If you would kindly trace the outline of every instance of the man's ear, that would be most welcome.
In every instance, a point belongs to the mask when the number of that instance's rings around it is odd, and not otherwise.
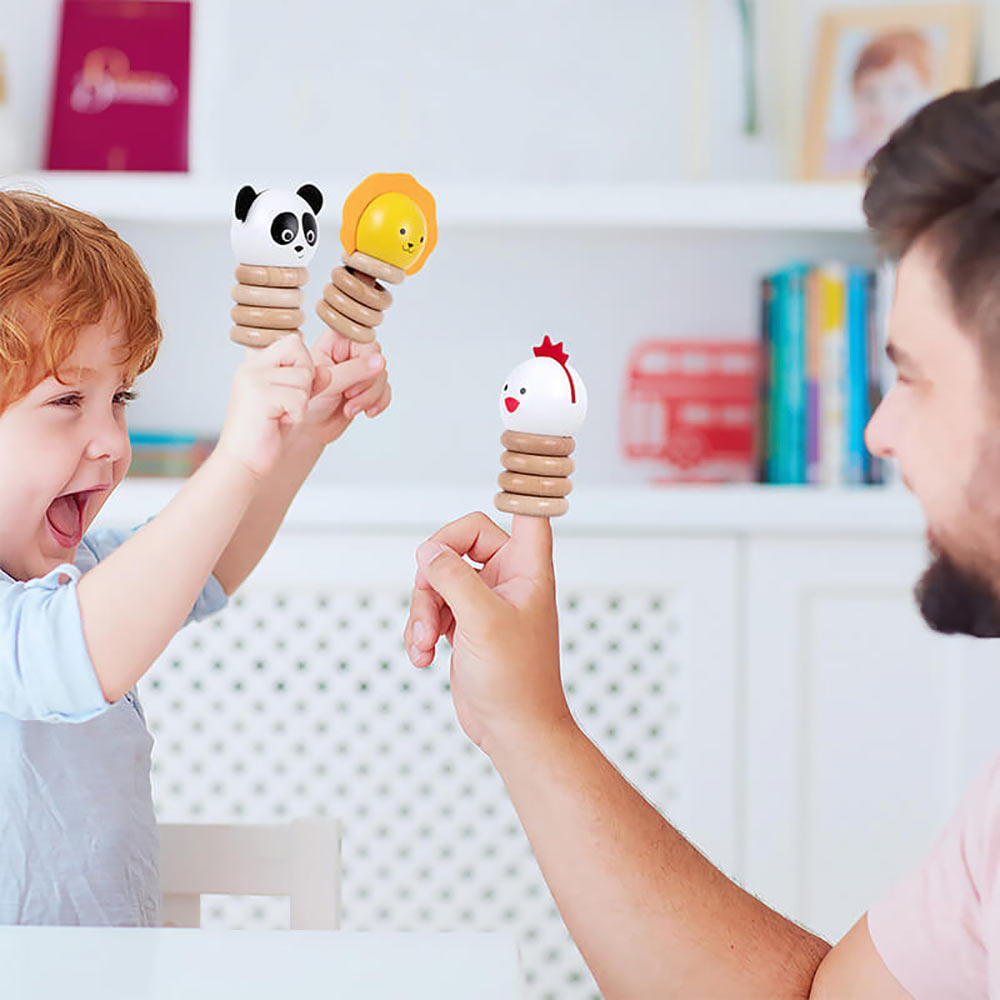
[[[295,192],[306,201],[312,209],[314,214],[319,214],[323,204],[323,196],[319,189],[314,185],[310,184],[304,184]]]
[[[235,202],[235,215],[238,220],[245,222],[251,205],[258,195],[251,186],[245,185],[238,191]]]

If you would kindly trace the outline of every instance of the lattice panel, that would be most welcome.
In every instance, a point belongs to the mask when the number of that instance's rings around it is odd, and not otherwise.
[[[504,789],[488,759],[464,737],[454,715],[444,654],[430,671],[416,671],[407,661],[401,637],[410,595],[404,589],[274,588],[250,585],[220,616],[182,631],[144,682],[142,697],[156,740],[153,774],[158,817],[164,822],[274,822],[301,816],[337,816],[343,823],[342,919],[345,929],[513,929],[519,937],[528,997],[574,1000],[599,994],[563,925]],[[668,591],[608,590],[577,589],[562,596],[564,673],[574,714],[631,781],[664,811],[676,794],[678,752],[676,689],[683,618]],[[204,900],[205,926],[254,927],[288,926],[288,900],[211,898]]]

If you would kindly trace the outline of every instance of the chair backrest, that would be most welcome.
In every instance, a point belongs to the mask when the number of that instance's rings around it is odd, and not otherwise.
[[[162,915],[164,926],[199,927],[201,894],[289,896],[292,929],[335,929],[339,928],[340,894],[340,821],[328,819],[297,819],[288,824],[268,825],[160,824]]]

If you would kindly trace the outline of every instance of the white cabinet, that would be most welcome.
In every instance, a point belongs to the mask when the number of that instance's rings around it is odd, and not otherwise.
[[[934,635],[920,620],[911,589],[927,561],[920,535],[861,539],[817,534],[814,538],[750,537],[746,544],[745,603],[745,704],[746,886],[825,937],[838,938],[892,881],[926,852],[976,770],[998,748],[992,711],[1000,694],[1000,662],[988,673],[995,644]]]
[[[936,637],[920,621],[910,592],[925,563],[920,512],[904,494],[876,490],[836,493],[754,488],[580,492],[570,516],[555,524],[564,677],[576,717],[625,775],[718,865],[778,909],[829,938],[838,938],[891,881],[927,849],[976,770],[997,750],[992,708],[1000,699],[1000,664],[993,665],[995,644]],[[498,776],[459,730],[449,695],[446,656],[429,672],[410,667],[401,640],[417,545],[439,525],[489,499],[463,490],[335,490],[306,487],[275,544],[234,605],[215,620],[182,632],[144,683],[143,698],[156,735],[154,790],[164,821],[259,822],[299,815],[337,815],[344,823],[343,918],[348,929],[516,929],[533,996],[587,997],[590,979],[558,918]],[[129,483],[107,511],[106,522],[136,524],[163,504],[177,484]],[[281,921],[270,906],[215,901],[204,916],[207,925]]]

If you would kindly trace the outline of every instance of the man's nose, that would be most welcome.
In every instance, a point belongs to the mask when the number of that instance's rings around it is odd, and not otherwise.
[[[865,431],[865,443],[871,454],[879,458],[891,458],[893,454],[891,431],[891,414],[890,393],[881,401],[867,424]]]

